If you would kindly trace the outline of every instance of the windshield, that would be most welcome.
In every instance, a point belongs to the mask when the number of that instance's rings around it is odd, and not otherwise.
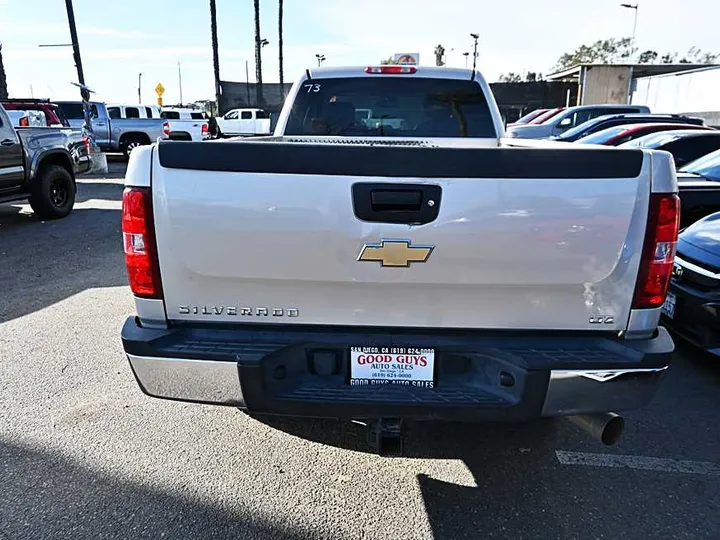
[[[482,88],[475,82],[464,80],[379,76],[381,77],[353,78],[313,79],[303,84],[295,99],[285,131],[286,135],[327,135],[371,137],[375,136],[444,137],[462,137],[495,138],[497,135]]]
[[[606,129],[578,139],[576,142],[586,144],[603,144],[622,133],[627,129],[626,126],[617,126],[615,127]]]
[[[679,172],[691,173],[700,175],[708,179],[716,181],[720,181],[720,150],[717,150],[690,163],[679,169]]]

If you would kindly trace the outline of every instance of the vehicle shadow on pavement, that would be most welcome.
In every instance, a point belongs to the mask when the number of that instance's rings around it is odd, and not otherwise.
[[[705,496],[713,497],[712,478],[626,469],[561,465],[555,450],[583,450],[595,453],[629,452],[628,447],[608,450],[563,420],[558,419],[519,424],[470,424],[408,423],[404,456],[417,459],[458,459],[463,461],[474,479],[475,486],[461,485],[422,474],[416,476],[433,538],[441,540],[507,538],[555,539],[564,538],[708,538],[708,523],[714,522],[711,502],[698,510]],[[284,432],[321,443],[363,452],[372,451],[365,441],[365,429],[345,422],[256,417],[261,421]],[[663,516],[647,509],[658,504],[663,506]]]
[[[0,267],[0,290],[12,293],[0,295],[0,323],[37,311],[90,288],[121,286],[127,284],[121,240],[120,210],[112,208],[77,208],[67,217],[59,220],[43,221],[17,207],[0,206],[0,256],[2,260]],[[89,198],[95,198],[93,191],[89,191]],[[100,199],[105,198],[104,194],[98,194]]]
[[[295,530],[250,513],[241,515],[200,501],[192,492],[184,492],[184,486],[177,486],[170,491],[165,492],[90,469],[70,461],[61,455],[0,441],[0,469],[2,473],[2,488],[0,492],[0,539],[49,538],[54,540],[113,539],[159,538],[178,539],[290,539],[313,538],[312,532]]]

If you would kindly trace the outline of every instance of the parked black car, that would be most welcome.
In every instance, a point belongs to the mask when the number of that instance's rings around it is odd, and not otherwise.
[[[690,163],[679,169],[677,175],[681,201],[681,226],[689,225],[710,214],[720,211],[720,149]]]
[[[680,115],[662,114],[626,113],[622,114],[604,115],[590,120],[579,125],[554,138],[554,140],[562,142],[574,142],[593,133],[617,126],[627,124],[654,123],[652,122],[704,125],[704,121],[700,118],[689,117]]]
[[[668,151],[674,156],[676,168],[680,168],[687,164],[720,148],[720,130],[705,131],[701,130],[674,130],[651,134],[622,144],[617,148],[642,148]]]
[[[720,213],[715,213],[690,226],[680,234],[669,293],[662,309],[663,324],[674,333],[696,346],[716,355],[720,355]]]
[[[0,203],[11,202],[27,199],[34,212],[41,218],[52,219],[64,217],[72,211],[76,195],[75,175],[89,171],[91,167],[90,148],[89,142],[79,131],[63,128],[48,128],[44,127],[15,129],[3,107],[0,104]]]

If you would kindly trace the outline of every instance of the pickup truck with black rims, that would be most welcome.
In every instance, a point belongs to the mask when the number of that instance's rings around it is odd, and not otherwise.
[[[398,448],[404,419],[451,421],[511,421],[566,416],[607,444],[618,441],[624,422],[615,412],[642,408],[655,396],[674,347],[667,331],[658,324],[672,269],[678,229],[677,183],[671,156],[664,152],[608,149],[542,141],[505,139],[499,108],[483,76],[473,70],[391,65],[309,70],[293,85],[272,137],[203,143],[166,141],[136,150],[130,158],[122,207],[122,231],[126,265],[137,314],[126,321],[121,332],[125,353],[142,392],[154,397],[238,407],[250,413],[352,419],[366,422],[379,453]],[[401,127],[369,126],[356,118],[358,108],[404,120]]]
[[[0,104],[0,203],[14,202],[28,200],[35,214],[44,219],[55,219],[67,216],[73,209],[76,191],[75,176],[90,171],[91,165],[89,141],[78,131],[72,129],[39,127],[31,128],[15,128],[3,107]]]

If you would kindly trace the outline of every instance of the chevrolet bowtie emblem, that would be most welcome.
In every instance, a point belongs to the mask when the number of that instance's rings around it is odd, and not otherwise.
[[[427,261],[435,246],[421,245],[417,245],[413,246],[409,240],[381,240],[381,243],[365,244],[361,250],[357,260],[371,262],[380,262],[382,267],[409,267],[411,262],[415,262],[419,263]]]

